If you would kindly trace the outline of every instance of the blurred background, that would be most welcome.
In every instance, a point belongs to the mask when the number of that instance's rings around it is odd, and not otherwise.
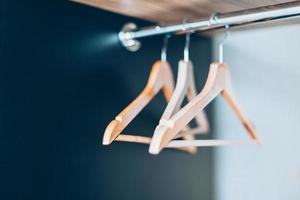
[[[246,147],[235,146],[218,148],[214,158],[215,188],[217,199],[227,200],[232,199],[291,199],[295,200],[300,198],[300,148],[299,144],[300,138],[300,125],[298,121],[300,117],[300,92],[299,88],[300,82],[300,66],[297,60],[300,54],[300,31],[299,20],[292,20],[294,23],[262,28],[260,24],[255,30],[246,28],[236,31],[231,31],[225,43],[224,61],[229,64],[236,93],[244,109],[255,124],[258,131],[261,144],[259,148],[250,145]],[[224,138],[243,138],[246,132],[223,100],[219,97],[215,104],[215,124],[216,136]],[[214,39],[214,56],[218,58],[218,43],[224,37],[220,36]]]
[[[134,22],[144,27],[153,23],[121,15],[68,1],[11,1],[5,0],[0,2],[0,131],[0,199],[20,200],[27,199],[87,200],[102,199],[175,199],[214,199],[219,200],[246,199],[300,199],[300,168],[298,123],[299,115],[299,99],[298,90],[300,70],[297,59],[300,52],[300,29],[298,24],[255,29],[232,30],[225,44],[224,61],[229,64],[236,93],[244,109],[257,127],[262,144],[258,147],[254,145],[207,148],[201,148],[195,156],[174,150],[164,150],[159,156],[149,155],[147,145],[116,142],[108,146],[101,145],[104,130],[110,121],[142,91],[153,63],[160,59],[163,37],[153,37],[144,39],[142,49],[134,53],[127,51],[119,43],[117,35],[121,27],[127,22]],[[248,138],[246,132],[221,97],[206,108],[211,126],[211,131],[206,138]],[[191,39],[190,56],[194,66],[198,92],[206,80],[209,64],[218,57],[218,44],[223,35],[213,37],[193,34]],[[166,105],[163,95],[159,94],[131,124],[124,132],[151,136]],[[183,58],[185,36],[176,36],[169,39],[168,58],[176,78],[178,61]]]

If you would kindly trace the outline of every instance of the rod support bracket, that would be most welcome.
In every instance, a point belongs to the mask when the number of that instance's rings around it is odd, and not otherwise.
[[[141,46],[141,42],[133,38],[134,33],[132,33],[138,29],[137,25],[133,23],[126,23],[121,30],[118,35],[119,39],[124,47],[128,50],[134,52],[140,49]]]

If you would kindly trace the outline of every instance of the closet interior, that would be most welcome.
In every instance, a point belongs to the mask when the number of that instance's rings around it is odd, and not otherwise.
[[[267,200],[300,200],[300,88],[300,68],[298,60],[300,53],[300,1],[288,0],[78,0],[56,1],[15,1],[5,0],[0,3],[0,151],[0,199],[27,200],[51,199],[64,200],[93,200],[97,199],[118,200],[152,200],[156,199],[189,200],[199,199],[208,200]]]

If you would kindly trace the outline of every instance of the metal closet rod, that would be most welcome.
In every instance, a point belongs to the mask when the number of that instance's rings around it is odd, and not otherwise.
[[[132,23],[129,23],[125,25],[119,34],[119,38],[124,46],[130,51],[134,51],[138,50],[141,44],[136,39],[157,35],[166,34],[176,34],[197,31],[204,31],[218,28],[223,27],[226,25],[233,26],[237,26],[247,24],[254,24],[260,22],[272,21],[277,20],[285,20],[297,17],[300,17],[300,2],[281,4],[274,6],[263,7],[255,9],[252,9],[245,11],[234,12],[225,14],[217,14],[213,15],[208,19],[201,20],[192,22],[184,22],[184,23],[166,26],[155,26],[142,28],[138,29],[136,25]]]

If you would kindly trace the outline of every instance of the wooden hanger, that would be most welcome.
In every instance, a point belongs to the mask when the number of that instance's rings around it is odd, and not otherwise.
[[[187,97],[190,102],[197,94],[194,77],[193,66],[192,62],[189,59],[190,33],[186,33],[186,41],[184,51],[184,59],[179,62],[178,67],[178,71],[175,90],[161,118],[159,124],[163,123],[171,118],[174,113],[178,112],[185,97]],[[193,135],[197,133],[207,133],[209,130],[209,124],[205,112],[201,111],[196,117],[196,122],[198,125],[198,127],[193,129],[195,131],[190,133],[189,140],[193,140],[195,139]],[[158,125],[155,130],[153,135],[160,134],[158,130],[160,125]],[[188,130],[191,128],[187,125],[184,131]],[[168,146],[168,147],[172,147],[173,143]],[[176,143],[178,141],[173,141]],[[195,150],[196,153],[196,147]]]
[[[175,90],[159,122],[163,124],[163,123],[171,118],[174,113],[178,112],[185,97],[187,97],[190,102],[197,94],[194,77],[193,66],[192,62],[189,59],[190,34],[191,33],[186,33],[186,38],[184,52],[184,59],[179,61],[178,67],[178,71]],[[198,130],[193,133],[207,133],[209,130],[209,124],[206,115],[204,111],[201,111],[196,117],[196,122],[199,126],[193,130]],[[153,135],[157,134],[155,131]],[[191,139],[194,139],[193,135]],[[157,131],[159,124],[156,129]]]
[[[105,131],[102,144],[105,145],[111,144],[111,142],[115,140],[119,141],[136,142],[141,143],[145,143],[149,144],[152,138],[142,136],[132,135],[128,135],[120,134],[127,126],[141,111],[152,99],[161,89],[167,101],[169,101],[172,95],[174,86],[173,77],[170,65],[165,61],[156,61],[151,70],[149,78],[145,88],[140,95],[121,112],[114,120],[110,122]],[[188,132],[195,132],[194,130],[184,129],[186,127],[183,127],[180,136],[186,139],[191,139]],[[188,147],[184,148],[179,148],[191,153],[195,153],[196,149],[195,147]]]
[[[208,78],[204,87],[202,91],[191,101],[175,114],[167,121],[163,121],[159,127],[156,131],[157,133],[152,138],[149,150],[150,154],[157,154],[164,148],[169,145],[169,142],[174,139],[178,133],[214,99],[220,94],[221,94],[237,116],[243,125],[254,142],[258,141],[254,128],[242,112],[234,99],[231,82],[230,73],[227,65],[223,63],[211,63],[209,71]],[[246,143],[241,141],[208,140],[204,141],[203,140],[185,141],[172,141],[172,147],[195,146],[213,146],[236,143]]]
[[[197,95],[194,78],[193,67],[191,61],[180,60],[179,63],[178,73],[175,90],[160,120],[160,124],[163,124],[171,118],[174,113],[178,112],[180,108],[185,96],[187,96],[189,101],[190,101]],[[196,117],[196,121],[198,125],[199,126],[193,130],[197,130],[196,133],[207,133],[209,130],[209,126],[208,121],[206,115],[204,111],[200,111]],[[155,131],[153,135],[160,134],[156,131]],[[159,124],[155,130],[160,130],[159,129]]]
[[[181,60],[179,63],[178,75],[175,89],[170,101],[169,102],[160,120],[161,123],[163,124],[171,118],[174,114],[180,110],[183,101],[186,95],[189,101],[196,97],[197,93],[195,85],[194,74],[193,69],[193,65],[191,61],[187,61]],[[198,133],[207,133],[209,130],[209,124],[206,115],[204,111],[201,111],[195,118],[198,125]]]

